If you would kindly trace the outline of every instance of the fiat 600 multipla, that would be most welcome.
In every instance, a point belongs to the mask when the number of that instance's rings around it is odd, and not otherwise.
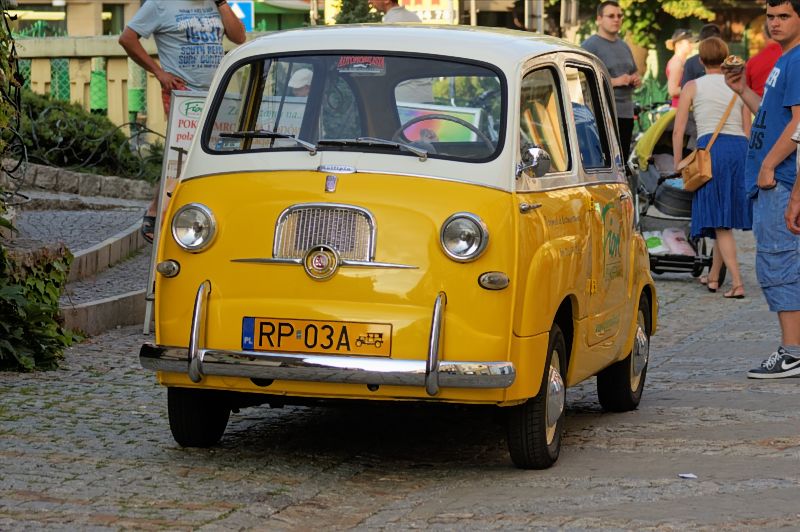
[[[451,27],[367,26],[296,29],[263,36],[226,55],[213,83],[179,182],[166,206],[156,254],[155,341],[142,346],[140,360],[167,388],[169,423],[174,439],[182,446],[211,446],[222,438],[232,409],[260,403],[308,403],[337,400],[405,401],[493,405],[505,413],[510,460],[521,468],[546,468],[558,458],[564,425],[566,388],[596,375],[599,403],[611,412],[636,409],[642,395],[657,304],[645,243],[636,230],[636,213],[619,147],[609,75],[595,57],[566,42],[519,32]]]

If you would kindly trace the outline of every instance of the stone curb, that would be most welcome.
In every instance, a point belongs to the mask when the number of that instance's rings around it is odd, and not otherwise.
[[[66,328],[80,331],[89,335],[95,335],[122,325],[141,325],[144,321],[146,303],[145,290],[139,290],[99,300],[72,306],[64,307],[60,310]]]
[[[157,185],[145,181],[113,176],[107,176],[76,172],[60,168],[32,163],[26,163],[23,175],[18,177],[27,185],[47,190],[76,194],[84,196],[100,196],[130,199],[150,200],[156,195]],[[19,185],[18,181],[0,173],[0,187],[9,189]],[[8,167],[13,166],[10,160],[3,163]]]
[[[111,237],[89,248],[75,253],[68,277],[68,282],[84,279],[106,270],[141,248],[145,245],[145,241],[140,231],[140,223],[137,222],[131,226]]]

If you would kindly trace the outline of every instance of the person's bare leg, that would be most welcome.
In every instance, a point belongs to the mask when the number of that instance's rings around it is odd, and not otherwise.
[[[731,275],[732,279],[732,289],[724,294],[729,297],[744,295],[744,288],[738,263],[735,238],[731,229],[716,229],[717,243],[722,259]]]
[[[719,247],[718,242],[715,238],[712,250],[712,263],[704,283],[701,279],[701,283],[708,285],[708,282],[712,284],[711,288],[718,289],[720,275],[723,262]]]
[[[156,216],[157,210],[157,196],[155,196],[150,203],[147,208],[146,215],[152,216]]]
[[[783,312],[778,312],[779,321],[781,326],[782,334],[782,344],[785,346],[800,346],[800,311],[785,311]]]

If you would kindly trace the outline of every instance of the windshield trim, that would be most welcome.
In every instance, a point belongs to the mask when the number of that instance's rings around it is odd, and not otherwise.
[[[214,156],[222,156],[269,153],[291,151],[302,151],[303,149],[297,146],[250,149],[246,151],[218,151],[210,148],[209,143],[212,133],[215,116],[224,97],[224,90],[233,75],[241,66],[249,63],[290,57],[294,58],[344,55],[381,55],[387,57],[414,58],[434,60],[478,66],[497,75],[502,95],[509,96],[508,81],[503,70],[487,62],[460,57],[412,52],[403,53],[396,50],[356,49],[323,50],[285,51],[279,53],[255,54],[239,59],[228,66],[221,79],[215,84],[213,98],[207,99],[207,109],[200,140],[200,148],[204,153]],[[427,158],[474,164],[483,164],[494,160],[499,157],[504,150],[508,129],[509,97],[504,97],[501,102],[500,117],[501,128],[495,151],[487,157],[472,159],[466,159],[448,155],[428,154]],[[359,152],[363,150],[338,146],[325,147],[319,146],[318,151],[326,151],[330,150]],[[393,150],[385,150],[386,154],[404,157],[417,156],[410,152],[399,153]],[[374,153],[380,153],[380,149],[370,149]]]

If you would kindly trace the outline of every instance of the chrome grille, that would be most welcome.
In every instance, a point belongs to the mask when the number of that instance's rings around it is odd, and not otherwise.
[[[274,258],[302,259],[310,248],[317,245],[327,245],[338,251],[342,259],[370,261],[374,258],[374,243],[375,229],[374,220],[370,212],[354,206],[335,204],[304,204],[291,207],[282,213],[277,222],[273,252]]]

